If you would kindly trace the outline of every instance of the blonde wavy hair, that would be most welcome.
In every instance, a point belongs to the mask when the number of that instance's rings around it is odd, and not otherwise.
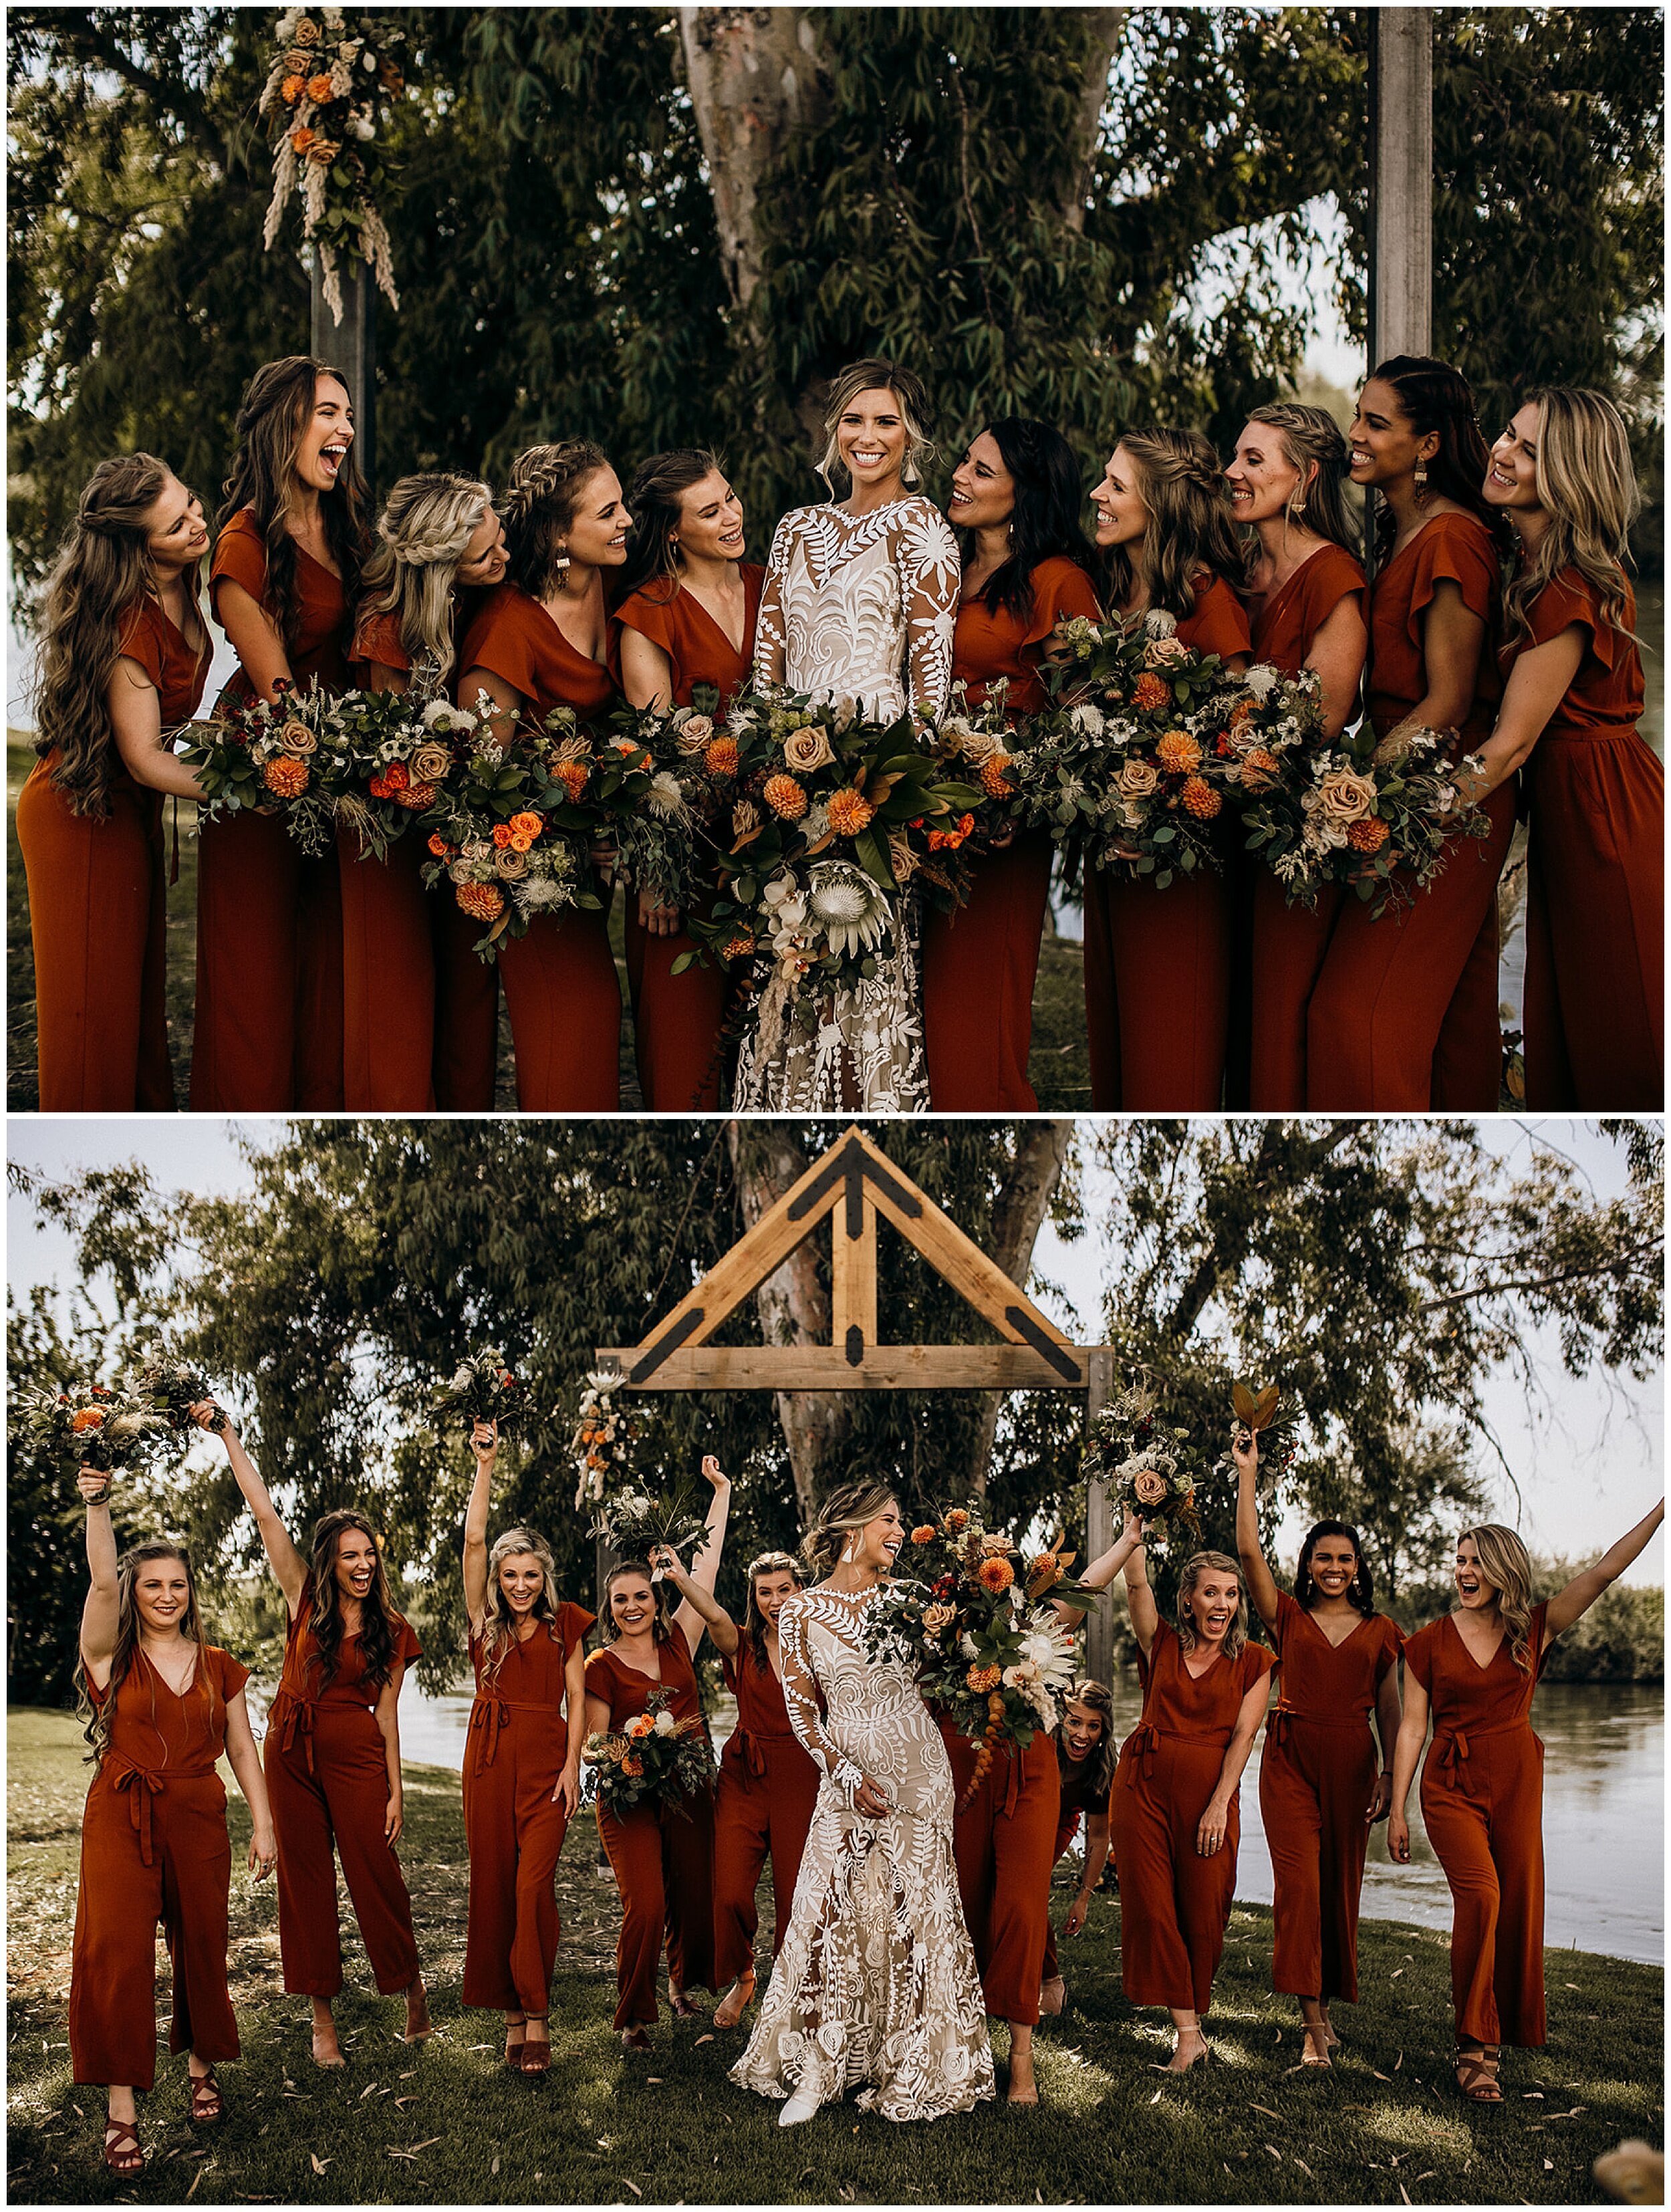
[[[376,543],[362,573],[362,615],[397,616],[403,644],[421,687],[438,691],[453,668],[456,656],[453,598],[458,569],[471,541],[492,503],[489,486],[459,474],[434,473],[404,477],[392,487],[376,524]]]
[[[1126,546],[1111,548],[1109,556],[1109,605],[1128,605],[1139,583],[1146,587],[1148,605],[1184,620],[1194,611],[1197,580],[1204,569],[1239,590],[1246,586],[1249,560],[1235,524],[1218,456],[1209,441],[1199,432],[1166,425],[1125,431],[1117,442],[1133,461],[1139,495],[1151,517],[1134,564]]]
[[[1461,1530],[1456,1543],[1471,1540],[1474,1545],[1481,1574],[1497,1595],[1497,1603],[1514,1663],[1525,1673],[1535,1672],[1535,1656],[1531,1650],[1532,1572],[1528,1550],[1519,1534],[1502,1524],[1482,1524]]]
[[[1189,1600],[1202,1575],[1210,1571],[1232,1575],[1237,1583],[1238,1596],[1237,1609],[1224,1640],[1223,1651],[1226,1659],[1236,1660],[1248,1642],[1249,1614],[1245,1579],[1238,1562],[1223,1552],[1202,1551],[1190,1556],[1181,1569],[1176,1601],[1176,1620],[1181,1643],[1186,1653],[1194,1649],[1200,1638],[1189,1607]]]
[[[527,1554],[540,1562],[544,1584],[533,1606],[533,1618],[546,1620],[552,1633],[561,1601],[557,1588],[554,1557],[547,1540],[527,1527],[514,1527],[501,1533],[489,1550],[487,1563],[488,1582],[482,1641],[482,1686],[492,1687],[505,1658],[517,1640],[517,1623],[500,1583],[499,1570],[507,1559]]]
[[[836,1565],[842,1547],[841,1539],[848,1533],[860,1528],[897,1502],[897,1492],[885,1482],[872,1480],[851,1483],[838,1486],[821,1503],[813,1523],[802,1540],[801,1553],[809,1567],[819,1577],[827,1577]]]
[[[869,357],[855,362],[840,371],[831,384],[823,417],[826,446],[816,469],[835,495],[834,470],[848,474],[839,453],[838,428],[842,414],[862,392],[885,389],[896,402],[906,434],[906,447],[901,482],[906,489],[915,489],[921,481],[918,464],[933,461],[937,452],[932,441],[933,418],[924,384],[913,373],[880,358]]]
[[[569,440],[533,446],[517,457],[512,467],[503,507],[511,579],[532,598],[542,598],[568,566],[567,541],[582,489],[590,477],[610,464],[602,448],[586,440]]]
[[[1540,592],[1564,568],[1574,570],[1594,591],[1602,621],[1627,637],[1625,575],[1629,529],[1643,505],[1624,418],[1611,400],[1600,392],[1583,388],[1543,387],[1527,396],[1540,410],[1534,472],[1538,501],[1550,520],[1540,545],[1509,584],[1504,594],[1505,639],[1530,638],[1529,611]]]

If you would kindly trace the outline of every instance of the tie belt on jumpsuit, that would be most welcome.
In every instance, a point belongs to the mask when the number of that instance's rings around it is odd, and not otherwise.
[[[1464,1767],[1471,1756],[1470,1741],[1532,1734],[1529,1721],[1522,1721],[1505,1727],[1464,1729],[1449,1725],[1436,1730],[1433,1748],[1439,1753],[1439,1765],[1447,1787],[1455,1790],[1462,1778]]]
[[[105,1766],[116,1792],[125,1794],[131,1820],[140,1846],[142,1863],[148,1867],[153,1866],[152,1799],[165,1790],[165,1777],[161,1773],[138,1766],[118,1753],[107,1753]],[[193,1778],[215,1773],[212,1765],[168,1770],[175,1778]]]
[[[1369,1714],[1367,1709],[1361,1712],[1324,1714],[1308,1713],[1283,1701],[1270,1711],[1267,1725],[1267,1740],[1272,1746],[1280,1747],[1288,1741],[1291,1722],[1297,1720],[1311,1726],[1346,1730],[1369,1727]]]
[[[1120,1759],[1127,1787],[1137,1788],[1140,1768],[1142,1780],[1152,1780],[1156,1758],[1164,1738],[1221,1751],[1229,1746],[1233,1731],[1228,1729],[1195,1732],[1163,1730],[1151,1722],[1142,1721],[1128,1738]]]
[[[562,1707],[543,1701],[522,1701],[502,1698],[489,1693],[478,1692],[473,1704],[468,1726],[469,1735],[483,1732],[477,1746],[475,1772],[479,1776],[495,1760],[500,1733],[508,1726],[513,1711],[549,1714],[557,1725],[563,1725]]]
[[[734,1729],[727,1743],[727,1751],[732,1742],[738,1746],[740,1757],[749,1775],[757,1779],[766,1779],[769,1771],[765,1747],[775,1745],[799,1745],[792,1729],[779,1731],[747,1729],[739,1726]]]
[[[278,1728],[280,1752],[289,1755],[300,1735],[303,1744],[309,1776],[315,1774],[313,1730],[319,1701],[298,1696],[294,1691],[280,1687],[269,1714],[269,1728]],[[354,1707],[374,1715],[375,1705],[368,1702],[362,1709],[358,1699],[352,1701]],[[343,1709],[349,1701],[336,1700],[337,1708]]]

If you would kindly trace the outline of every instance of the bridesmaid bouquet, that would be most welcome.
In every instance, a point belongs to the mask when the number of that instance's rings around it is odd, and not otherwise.
[[[568,803],[566,789],[550,777],[543,745],[513,747],[484,714],[476,718],[475,732],[421,820],[431,858],[422,865],[422,878],[430,889],[448,883],[459,908],[484,927],[474,949],[486,963],[496,959],[501,941],[524,936],[534,918],[574,907],[598,908],[604,903],[596,889],[589,842],[559,823],[556,807]]]
[[[461,1421],[467,1433],[478,1422],[496,1422],[501,1437],[509,1435],[527,1417],[528,1405],[526,1387],[507,1364],[502,1352],[495,1346],[483,1346],[469,1354],[459,1364],[448,1382],[435,1387],[431,1398],[431,1412],[437,1419]]]
[[[696,873],[696,843],[700,811],[711,799],[699,748],[687,754],[663,734],[667,716],[626,707],[611,716],[614,736],[596,739],[583,729],[571,709],[559,707],[548,716],[534,749],[549,781],[540,803],[557,825],[586,846],[610,847],[621,877],[662,903],[683,908],[690,902]],[[704,717],[679,709],[687,727],[701,728]]]
[[[1238,1381],[1232,1385],[1231,1410],[1236,1426],[1261,1439],[1261,1467],[1278,1480],[1291,1467],[1297,1448],[1291,1431],[1291,1408],[1279,1386],[1272,1383],[1255,1391]]]
[[[1184,1458],[1188,1431],[1164,1426],[1158,1418],[1156,1394],[1141,1385],[1132,1385],[1096,1419],[1084,1457],[1087,1477],[1104,1482],[1121,1516],[1134,1513],[1145,1525],[1145,1542],[1164,1553],[1176,1547],[1200,1548],[1203,1529],[1196,1504],[1197,1477]]]
[[[445,698],[417,699],[410,694],[355,690],[338,699],[338,717],[350,755],[347,775],[358,811],[352,817],[362,836],[362,848],[380,860],[417,817],[434,806],[444,785],[467,766],[479,733],[487,727],[486,717],[453,707]]]
[[[332,847],[338,817],[358,823],[367,810],[351,790],[352,750],[343,714],[344,700],[316,687],[301,690],[282,684],[276,702],[254,699],[224,705],[210,721],[185,724],[184,733],[191,738],[182,757],[196,770],[204,793],[203,817],[258,807],[283,817],[287,830],[309,855],[320,856]]]
[[[158,1345],[137,1367],[135,1376],[135,1395],[147,1408],[163,1416],[174,1436],[198,1432],[187,1411],[191,1405],[214,1399],[214,1384],[207,1374],[165,1347]],[[217,1406],[210,1425],[213,1433],[222,1434],[228,1425],[228,1416]]]
[[[137,1394],[94,1384],[77,1384],[72,1390],[58,1392],[39,1386],[17,1393],[12,1402],[12,1427],[15,1439],[39,1455],[56,1461],[66,1480],[72,1480],[82,1465],[111,1474],[127,1474],[155,1459],[172,1428],[170,1419]]]
[[[671,1710],[673,1693],[658,1684],[648,1690],[645,1712],[628,1721],[621,1730],[589,1734],[581,1753],[587,1795],[619,1818],[644,1801],[666,1804],[686,1818],[690,1817],[689,1800],[698,1792],[713,1789],[713,1759],[700,1719],[678,1720]]]
[[[1021,826],[1024,804],[1017,775],[1017,757],[1032,740],[1024,720],[1012,715],[1007,708],[1007,683],[1001,680],[990,687],[981,703],[970,704],[962,680],[952,684],[945,711],[930,724],[931,740],[937,753],[980,787],[984,799],[963,848],[966,855],[990,850],[993,836],[1007,828]]]
[[[627,1476],[628,1453],[635,1437],[631,1418],[615,1401],[626,1378],[619,1370],[589,1373],[581,1393],[578,1420],[570,1447],[578,1474],[575,1509],[592,1508],[592,1533],[623,1558],[647,1559],[659,1546],[693,1559],[708,1540],[705,1505],[694,1482],[686,1477],[658,1492]]]

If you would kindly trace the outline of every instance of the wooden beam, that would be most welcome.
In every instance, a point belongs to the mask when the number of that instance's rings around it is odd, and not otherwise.
[[[644,1362],[643,1348],[600,1348],[598,1360],[619,1360],[636,1388],[651,1390],[757,1389],[765,1390],[1085,1389],[1090,1354],[1081,1348],[1065,1346],[1062,1365],[1024,1344],[921,1346],[866,1346],[859,1364],[850,1364],[845,1347],[836,1346],[718,1347],[697,1343],[672,1351],[639,1380],[634,1371]],[[1072,1382],[1061,1370],[1065,1364],[1074,1370]]]
[[[1113,1624],[1112,1607],[1121,1601],[1111,1589],[1100,1605],[1086,1617],[1086,1673],[1092,1678],[1111,1686]],[[1106,1484],[1094,1480],[1087,1485],[1086,1564],[1102,1555],[1115,1540]],[[1096,1347],[1087,1356],[1086,1431],[1105,1408],[1113,1393],[1113,1352],[1109,1347]]]
[[[853,1364],[857,1364],[866,1349],[877,1344],[877,1294],[876,1206],[860,1186],[849,1185],[845,1189],[844,1202],[831,1212],[832,1253],[831,1294],[833,1346]]]
[[[343,313],[338,325],[325,296],[322,272],[316,251],[310,271],[310,346],[313,356],[338,367],[347,379],[355,418],[355,453],[373,512],[376,503],[376,284],[364,260],[342,251],[336,256]]]
[[[1432,145],[1432,10],[1424,8],[1377,8],[1369,10],[1370,131],[1369,367],[1400,354],[1427,355],[1431,343],[1433,149]]]

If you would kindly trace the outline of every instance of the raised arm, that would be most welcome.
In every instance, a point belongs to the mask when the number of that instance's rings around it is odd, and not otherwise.
[[[1257,1435],[1238,1425],[1232,1437],[1231,1455],[1237,1475],[1237,1502],[1236,1524],[1238,1554],[1256,1610],[1267,1628],[1274,1629],[1278,1614],[1279,1590],[1264,1555],[1259,1531],[1256,1487],[1259,1459]]]
[[[488,1583],[488,1531],[492,1477],[496,1456],[498,1433],[496,1423],[478,1421],[472,1430],[471,1443],[476,1456],[476,1472],[467,1505],[465,1522],[462,1561],[463,1587],[471,1634],[480,1636],[487,1609]]]
[[[714,1490],[707,1516],[708,1541],[696,1557],[690,1577],[678,1577],[678,1586],[689,1594],[675,1618],[684,1632],[693,1656],[705,1628],[711,1625],[711,1613],[693,1602],[696,1591],[701,1590],[711,1600],[723,1549],[732,1488],[730,1480],[723,1474],[717,1458],[708,1454],[702,1461],[702,1474]]]
[[[1268,1672],[1262,1672],[1244,1694],[1230,1743],[1225,1749],[1218,1782],[1197,1826],[1197,1850],[1200,1856],[1211,1856],[1223,1845],[1227,1827],[1228,1812],[1269,1703]]]
[[[1388,1820],[1388,1846],[1389,1858],[1399,1863],[1409,1863],[1410,1842],[1407,1814],[1407,1797],[1427,1735],[1430,1715],[1430,1699],[1427,1689],[1407,1667],[1401,1718],[1395,1741]]]
[[[1658,1529],[1663,1519],[1664,1502],[1662,1498],[1648,1515],[1620,1539],[1595,1564],[1574,1578],[1548,1603],[1546,1614],[1545,1646],[1571,1626],[1638,1557]]]
[[[907,633],[907,670],[909,705],[918,718],[933,717],[944,711],[951,683],[961,565],[955,536],[943,517],[925,501],[915,501],[902,517],[896,545]]]
[[[1090,1588],[1100,1590],[1108,1588],[1142,1540],[1139,1526],[1128,1519],[1123,1533],[1109,1549],[1092,1562],[1077,1579]],[[1060,1600],[1049,1601],[1060,1620],[1070,1630],[1077,1629],[1090,1607]]]
[[[1127,1606],[1134,1633],[1145,1659],[1149,1656],[1159,1624],[1159,1615],[1146,1576],[1146,1556],[1142,1539],[1141,1524],[1134,1515],[1127,1516],[1126,1534],[1137,1535],[1124,1565],[1123,1575]]]
[[[257,1881],[264,1880],[276,1862],[276,1834],[260,1759],[253,1737],[244,1690],[240,1687],[226,1707],[226,1753],[251,1812],[253,1831],[248,1856],[248,1867]]]
[[[787,515],[781,520],[775,532],[763,586],[757,618],[753,668],[753,683],[762,686],[781,686],[784,684],[787,663],[787,622],[783,604],[783,586],[792,536],[793,517]]]
[[[674,1585],[684,1600],[673,1618],[684,1632],[693,1656],[704,1630],[711,1636],[716,1649],[727,1657],[735,1655],[740,1638],[734,1620],[708,1589],[684,1569],[677,1555],[667,1547],[654,1547],[648,1564]]]
[[[290,1615],[294,1620],[307,1577],[307,1567],[280,1519],[264,1483],[246,1452],[229,1418],[210,1401],[195,1403],[188,1411],[198,1425],[213,1433],[216,1418],[224,1424],[218,1431],[239,1488],[253,1515],[274,1577],[284,1595]]]
[[[112,1478],[108,1473],[82,1466],[78,1474],[78,1488],[87,1504],[86,1545],[90,1584],[84,1605],[80,1637],[80,1653],[88,1674],[101,1691],[106,1687],[117,1638],[119,1609],[118,1557],[109,1504]]]

